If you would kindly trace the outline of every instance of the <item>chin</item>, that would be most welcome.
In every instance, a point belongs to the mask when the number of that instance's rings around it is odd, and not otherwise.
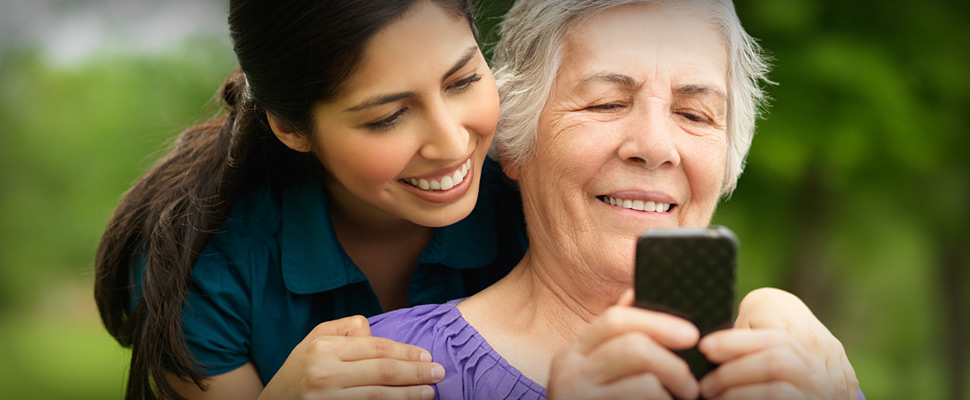
[[[463,204],[466,202],[460,201],[435,210],[431,210],[419,215],[415,215],[415,218],[407,218],[412,222],[418,225],[434,228],[438,228],[454,224],[464,219],[470,215],[474,207],[474,202],[470,205]]]

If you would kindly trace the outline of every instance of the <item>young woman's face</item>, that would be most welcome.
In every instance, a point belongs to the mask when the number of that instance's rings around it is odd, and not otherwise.
[[[317,106],[314,111],[315,127],[312,150],[324,165],[330,176],[326,183],[329,192],[340,211],[371,220],[407,220],[423,226],[438,227],[455,223],[470,214],[477,200],[481,168],[493,136],[498,116],[498,96],[493,78],[466,20],[428,1],[417,4],[401,18],[379,31],[369,42],[359,63],[334,100]]]

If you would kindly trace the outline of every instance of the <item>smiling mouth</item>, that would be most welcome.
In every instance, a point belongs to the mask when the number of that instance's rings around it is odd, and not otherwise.
[[[405,178],[400,181],[425,191],[442,191],[449,190],[461,183],[467,175],[472,165],[472,159],[470,158],[458,168],[452,172],[448,174],[435,179],[413,178]]]
[[[604,196],[597,196],[597,199],[612,206],[644,212],[665,213],[670,211],[677,206],[676,204],[668,203],[663,203],[651,201],[635,200],[618,198],[602,195]]]

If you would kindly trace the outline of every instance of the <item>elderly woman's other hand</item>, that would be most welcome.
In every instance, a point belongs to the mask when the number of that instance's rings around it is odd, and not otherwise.
[[[691,348],[698,342],[699,333],[694,325],[683,319],[666,314],[632,307],[633,293],[629,290],[617,304],[595,319],[568,347],[557,353],[552,363],[548,389],[549,399],[620,399],[633,398],[670,399],[672,395],[682,399],[693,399],[699,395],[699,385],[691,373],[687,364],[671,351]]]
[[[742,300],[735,329],[718,332],[705,337],[700,343],[700,349],[712,362],[724,364],[702,380],[702,393],[707,398],[801,398],[856,399],[858,395],[858,381],[842,345],[814,315],[802,301],[790,293],[776,289],[765,288],[753,291]]]

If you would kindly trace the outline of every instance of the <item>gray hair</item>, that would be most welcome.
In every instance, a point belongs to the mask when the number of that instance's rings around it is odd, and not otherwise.
[[[566,33],[582,19],[620,5],[640,3],[684,6],[687,2],[708,10],[712,22],[722,34],[729,53],[727,134],[728,138],[728,150],[722,194],[729,195],[735,188],[754,135],[755,123],[767,99],[762,89],[762,82],[771,83],[767,78],[769,67],[759,45],[742,27],[731,0],[701,0],[697,1],[673,0],[518,0],[508,13],[501,25],[501,37],[495,48],[494,63],[494,74],[500,95],[501,111],[492,151],[493,157],[512,165],[520,165],[534,155],[539,116],[550,94],[560,65]]]

